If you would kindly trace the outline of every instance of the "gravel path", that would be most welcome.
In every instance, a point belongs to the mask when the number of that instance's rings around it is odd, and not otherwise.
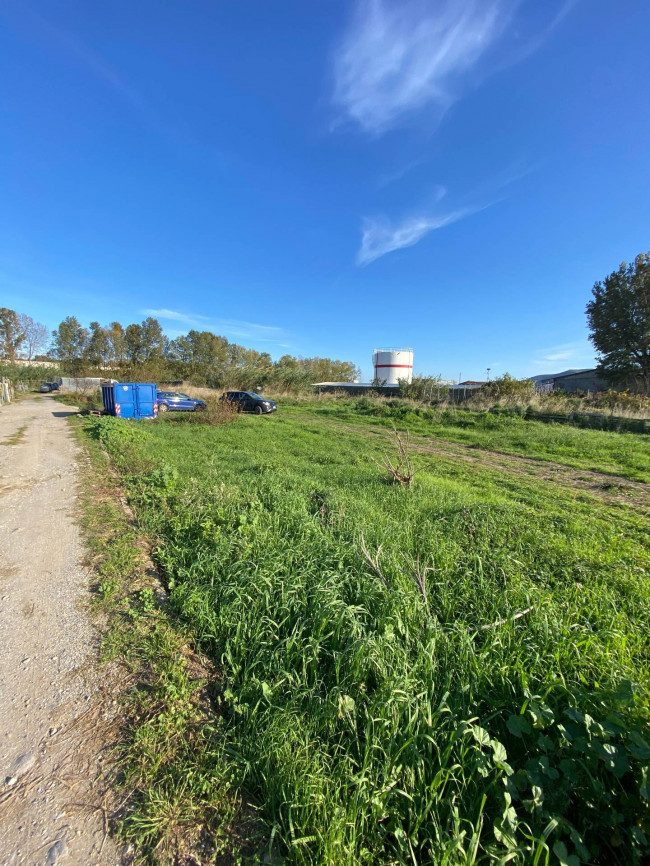
[[[0,408],[0,864],[115,864],[123,862],[107,832],[102,766],[106,765],[110,743],[110,716],[116,712],[104,670],[97,670],[97,637],[84,610],[89,597],[89,575],[82,565],[83,549],[75,520],[79,450],[64,418],[73,411],[48,397],[34,397]]]

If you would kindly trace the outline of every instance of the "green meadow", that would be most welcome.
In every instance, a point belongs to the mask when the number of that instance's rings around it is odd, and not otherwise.
[[[649,855],[650,821],[650,562],[649,529],[650,436],[601,432],[482,413],[404,409],[360,401],[285,405],[272,417],[242,417],[215,427],[189,416],[133,424],[110,418],[88,419],[85,432],[103,443],[119,473],[140,530],[154,543],[154,557],[169,588],[171,609],[200,651],[211,658],[219,674],[211,736],[214,758],[201,784],[240,790],[258,811],[265,838],[260,862],[344,866],[351,864],[640,864]],[[383,454],[394,454],[392,426],[409,433],[415,480],[411,487],[392,484],[382,466]]]

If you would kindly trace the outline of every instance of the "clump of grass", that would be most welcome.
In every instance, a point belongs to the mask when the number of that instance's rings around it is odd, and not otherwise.
[[[207,426],[219,426],[230,423],[239,417],[237,405],[229,401],[212,397],[207,399],[205,409],[192,412],[169,413],[160,419],[166,423],[181,424],[195,424]]]
[[[56,392],[54,396],[55,400],[65,405],[69,405],[77,407],[81,410],[90,410],[99,411],[103,409],[103,403],[101,389],[91,389],[89,390],[82,390],[74,392]]]
[[[0,445],[12,446],[17,445],[24,441],[25,435],[28,425],[26,424],[20,427],[12,434],[6,437],[0,443]]]

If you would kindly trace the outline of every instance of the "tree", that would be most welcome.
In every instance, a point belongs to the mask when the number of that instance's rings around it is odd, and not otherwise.
[[[0,310],[0,357],[11,362],[15,361],[17,352],[25,340],[26,336],[24,331],[21,326],[20,318],[14,310],[2,307]]]
[[[76,317],[72,316],[63,320],[52,334],[54,355],[65,366],[72,376],[79,376],[83,370],[84,358],[90,337],[88,330],[82,327]]]
[[[181,336],[170,342],[168,356],[174,362],[177,373],[181,378],[191,378],[194,384],[200,383],[205,384],[208,380],[221,379],[229,357],[227,340],[208,331],[190,330],[187,335]]]
[[[46,349],[49,339],[49,332],[47,328],[44,324],[37,322],[31,317],[25,314],[19,314],[18,318],[21,330],[24,334],[24,339],[21,349],[21,353],[27,360],[31,361],[40,352]]]
[[[132,323],[127,326],[124,333],[125,355],[130,365],[135,366],[141,364],[144,359],[144,347],[142,329],[139,324]]]
[[[591,340],[599,354],[599,369],[605,377],[614,382],[624,384],[635,382],[645,394],[650,394],[650,253],[640,253],[632,264],[622,263],[619,268],[593,287],[593,298],[586,307]]]
[[[520,380],[506,372],[500,377],[498,377],[489,382],[480,389],[483,395],[497,399],[502,398],[528,398],[533,396],[535,392],[535,387],[533,381],[524,379]]]
[[[124,335],[126,353],[129,363],[134,367],[145,363],[162,359],[165,353],[166,341],[160,325],[156,319],[149,317],[140,324],[131,324],[127,326]]]
[[[149,361],[162,358],[165,354],[166,344],[166,339],[159,323],[155,318],[149,317],[141,323],[143,346],[146,360]]]
[[[361,371],[353,363],[325,358],[315,357],[313,358],[299,359],[299,364],[302,369],[309,374],[313,382],[320,382],[324,381],[337,382],[353,382],[358,379]]]
[[[90,338],[86,350],[86,358],[89,364],[96,368],[103,368],[108,364],[111,353],[111,347],[108,331],[95,321],[90,323]]]
[[[126,355],[125,330],[119,322],[114,321],[110,323],[107,333],[109,344],[109,364],[120,366],[125,362]]]

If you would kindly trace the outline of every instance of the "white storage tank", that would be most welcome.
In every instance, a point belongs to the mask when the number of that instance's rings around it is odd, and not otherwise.
[[[398,349],[394,348],[387,349],[376,349],[373,354],[374,379],[392,386],[398,385],[400,378],[411,384],[413,372],[413,350],[409,348]]]

